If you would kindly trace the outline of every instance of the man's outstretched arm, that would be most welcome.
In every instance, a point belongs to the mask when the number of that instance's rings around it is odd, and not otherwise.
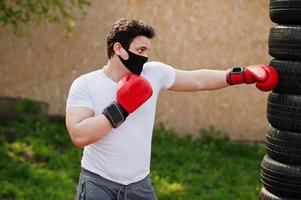
[[[204,90],[214,90],[223,88],[229,86],[229,85],[226,81],[226,77],[227,71],[217,70],[199,69],[201,70],[184,71],[186,70],[176,70],[176,78],[174,83],[170,89],[170,90],[175,91],[183,91],[188,92]]]
[[[176,70],[176,77],[175,81],[170,90],[175,91],[181,91],[188,92],[204,90],[215,90],[223,88],[232,85],[245,83],[250,84],[256,83],[257,88],[263,91],[269,91],[276,87],[278,83],[278,73],[273,67],[265,65],[254,65],[246,67],[234,67],[230,69],[226,70],[214,70],[204,69],[188,71],[184,70]]]

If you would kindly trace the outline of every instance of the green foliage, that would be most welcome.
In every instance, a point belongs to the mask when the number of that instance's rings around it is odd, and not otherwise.
[[[19,103],[18,103],[16,107],[16,111],[19,113],[26,113],[39,114],[41,111],[41,105],[38,103],[30,99],[26,98],[22,98]]]
[[[162,126],[154,131],[152,151],[151,176],[158,198],[164,200],[183,200],[236,199],[242,200],[257,199],[260,186],[259,169],[261,160],[264,154],[264,147],[257,145],[235,144],[218,134],[220,133],[212,128],[202,130],[203,137],[199,139],[188,137],[178,137],[172,132]],[[21,199],[74,199],[80,168],[81,150],[73,146],[66,131],[64,124],[44,121],[23,120],[14,123],[9,126],[0,126],[0,198],[6,200]]]
[[[0,0],[0,24],[11,29],[15,35],[19,35],[23,33],[26,26],[33,22],[37,23],[48,22],[62,22],[65,28],[68,33],[72,33],[74,26],[74,20],[77,18],[73,11],[77,10],[81,11],[81,14],[85,14],[84,11],[84,7],[90,5],[90,0]]]
[[[209,143],[213,142],[215,143],[227,141],[229,139],[226,136],[222,135],[222,133],[214,128],[215,127],[211,126],[207,129],[205,129],[203,128],[199,130],[202,140],[205,143]]]
[[[14,123],[9,126],[0,126],[0,154],[1,158],[0,163],[0,199],[73,199],[78,176],[80,168],[81,150],[74,147],[71,142],[65,128],[64,124],[43,121],[24,120]]]
[[[229,200],[244,200],[257,199],[261,185],[260,180],[260,163],[265,153],[263,145],[247,144],[237,144],[222,136],[220,132],[211,127],[207,129],[201,129],[202,138],[196,139],[189,137],[177,137],[171,132],[162,128],[155,130],[153,139],[151,171],[155,188],[158,193],[159,199],[170,200],[218,200],[222,199]]]

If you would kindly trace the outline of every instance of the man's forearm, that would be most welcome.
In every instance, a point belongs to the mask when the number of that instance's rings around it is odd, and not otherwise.
[[[88,118],[78,123],[74,126],[73,125],[73,130],[70,130],[70,134],[72,134],[72,142],[77,146],[81,148],[85,146],[95,142],[100,139],[108,133],[112,128],[112,126],[108,119],[102,114],[103,115]]]
[[[227,72],[222,70],[216,70],[202,69],[196,71],[198,77],[197,78],[198,82],[199,80],[199,90],[214,90],[223,88],[229,86],[229,85],[226,81],[226,76]]]

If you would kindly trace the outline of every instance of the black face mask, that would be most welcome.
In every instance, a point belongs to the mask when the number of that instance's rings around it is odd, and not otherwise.
[[[148,57],[138,55],[126,49],[125,50],[127,51],[128,55],[129,56],[127,60],[124,60],[119,54],[118,56],[122,63],[124,64],[126,68],[134,74],[139,75],[141,74],[143,67],[143,65],[147,62],[148,58]]]

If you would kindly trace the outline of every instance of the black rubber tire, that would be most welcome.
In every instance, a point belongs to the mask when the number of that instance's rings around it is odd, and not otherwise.
[[[293,132],[297,132],[300,133],[301,131],[301,95],[277,94],[279,93],[270,92],[268,97],[267,104],[267,118],[270,124],[274,127],[281,130],[285,130]]]
[[[279,130],[271,126],[267,132],[267,133],[265,141],[266,145],[266,151],[270,158],[271,158],[279,162],[285,163],[288,164],[301,165],[301,134],[299,133],[292,132]]]
[[[290,94],[296,94],[301,95],[301,61],[297,61],[281,60],[280,60],[275,59],[271,60],[269,65],[272,66],[278,71],[279,75],[279,83],[277,87],[273,90],[275,93]]]
[[[286,26],[281,25],[273,27],[270,30],[268,47],[269,45],[269,54],[275,58],[285,60],[289,59],[290,60],[301,60],[301,25],[288,25]]]
[[[277,196],[273,194],[267,190],[265,189],[267,188],[262,187],[259,195],[259,200],[299,200],[297,199],[288,198],[282,197],[277,195]]]
[[[299,0],[270,0],[269,8],[269,12],[271,20],[276,23],[281,24],[300,24],[301,22],[301,1]]]
[[[269,191],[277,196],[277,195],[292,198],[296,198],[300,199],[301,197],[301,166],[284,164],[280,162],[278,162],[272,159],[267,155],[263,158],[261,165],[261,170],[260,174],[261,176],[261,180],[265,188]]]

